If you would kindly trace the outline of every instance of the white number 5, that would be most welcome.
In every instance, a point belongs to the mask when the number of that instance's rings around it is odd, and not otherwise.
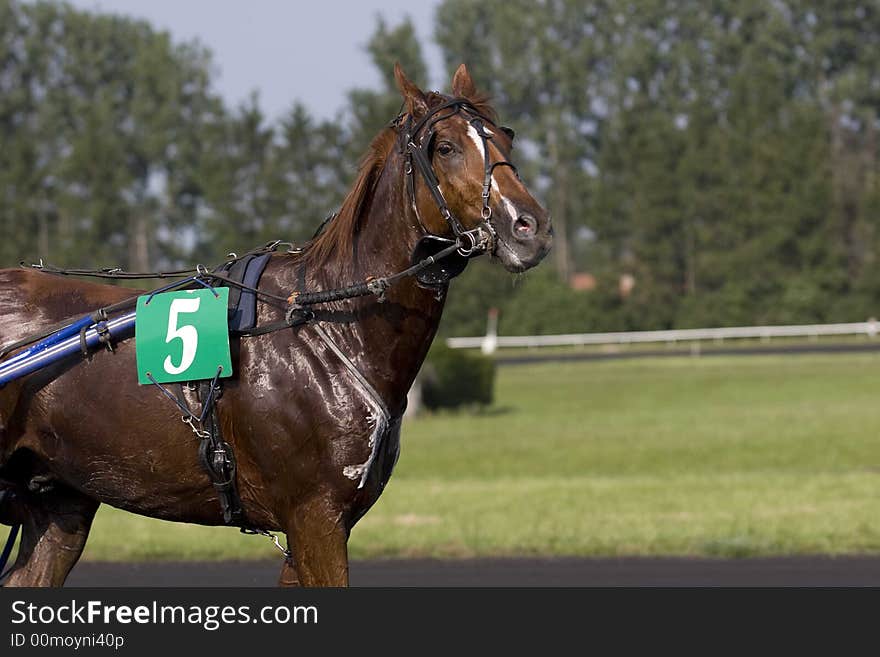
[[[172,300],[169,312],[168,327],[166,339],[166,344],[177,338],[181,339],[183,346],[181,361],[179,366],[174,366],[170,355],[166,356],[163,366],[168,374],[177,375],[188,369],[194,361],[198,344],[198,333],[195,327],[190,325],[177,326],[178,314],[183,313],[193,313],[198,311],[201,299],[197,297],[192,299],[180,298]]]

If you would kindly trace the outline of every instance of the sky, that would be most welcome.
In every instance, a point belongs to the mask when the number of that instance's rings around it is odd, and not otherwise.
[[[260,105],[270,119],[279,118],[298,100],[319,118],[330,118],[345,105],[345,92],[355,86],[376,87],[380,80],[366,53],[365,46],[376,25],[377,16],[381,14],[393,26],[408,15],[416,27],[429,68],[431,88],[444,86],[438,79],[442,66],[440,51],[433,43],[433,15],[440,0],[366,0],[343,2],[284,0],[67,0],[78,9],[126,15],[146,19],[157,28],[169,31],[176,42],[197,39],[212,51],[215,68],[215,88],[231,106],[243,102],[255,90],[259,93]]]

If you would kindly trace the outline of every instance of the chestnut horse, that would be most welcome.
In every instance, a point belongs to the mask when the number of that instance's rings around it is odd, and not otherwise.
[[[426,355],[440,320],[447,287],[405,278],[385,291],[384,299],[368,296],[318,305],[313,321],[285,330],[233,340],[234,377],[226,380],[217,406],[223,437],[235,450],[241,508],[250,526],[286,533],[290,554],[282,566],[280,584],[340,587],[348,583],[347,542],[351,528],[379,497],[396,459],[406,395]],[[10,493],[0,507],[0,523],[23,525],[20,546],[8,586],[61,586],[83,550],[95,512],[101,503],[155,518],[208,525],[224,524],[218,497],[198,458],[198,441],[157,387],[137,385],[133,338],[84,360],[76,358],[43,369],[0,390],[0,491]],[[385,276],[409,268],[415,248],[426,235],[447,237],[480,228],[486,251],[512,273],[537,265],[551,246],[550,218],[508,164],[513,133],[494,124],[495,113],[462,64],[452,79],[452,96],[422,92],[396,65],[394,74],[405,102],[405,113],[375,137],[338,215],[298,254],[272,254],[259,288],[284,299],[292,290],[327,290],[372,276]],[[132,291],[19,269],[0,271],[0,342],[9,343],[45,327],[124,299]],[[280,321],[285,309],[260,301],[257,310],[258,326]],[[412,141],[422,144],[429,172],[413,176]]]

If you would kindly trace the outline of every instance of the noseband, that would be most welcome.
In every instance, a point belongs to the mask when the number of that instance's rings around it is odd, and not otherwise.
[[[490,197],[492,178],[495,168],[502,166],[510,167],[518,177],[517,168],[508,160],[491,161],[489,142],[493,134],[485,128],[485,123],[495,124],[464,99],[454,99],[433,108],[414,125],[409,115],[404,123],[401,115],[393,124],[399,130],[401,147],[406,163],[405,171],[409,196],[417,219],[425,234],[416,247],[413,257],[414,262],[457,241],[461,245],[458,250],[459,259],[439,263],[435,269],[423,272],[418,278],[421,283],[427,285],[443,284],[463,271],[468,259],[491,251],[494,246],[496,235],[491,219]],[[440,188],[439,182],[431,161],[431,150],[436,132],[436,124],[463,113],[483,143],[484,165],[484,176],[482,192],[481,224],[470,230],[466,229],[459,218],[450,209]],[[452,240],[433,234],[427,229],[419,216],[415,190],[415,170],[420,173],[442,216],[449,225],[456,239]],[[499,128],[512,135],[509,129]]]

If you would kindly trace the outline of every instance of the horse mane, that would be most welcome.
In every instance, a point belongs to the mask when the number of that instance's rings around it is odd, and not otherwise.
[[[306,263],[313,267],[321,267],[335,252],[354,253],[356,235],[361,228],[361,222],[364,208],[368,206],[392,148],[397,140],[397,133],[393,127],[386,127],[372,140],[358,167],[358,175],[335,217],[330,220],[320,234],[313,239],[303,256]],[[483,94],[475,94],[471,97],[463,98],[480,113],[494,121],[498,115],[490,103],[490,96]],[[435,92],[431,92],[426,95],[428,107],[431,108],[454,98]]]
[[[336,214],[309,246],[304,255],[307,262],[314,266],[320,266],[338,250],[345,253],[353,253],[355,237],[359,230],[364,209],[372,198],[377,183],[396,138],[396,132],[391,128],[386,126],[372,141],[358,168],[358,174],[353,185]]]

